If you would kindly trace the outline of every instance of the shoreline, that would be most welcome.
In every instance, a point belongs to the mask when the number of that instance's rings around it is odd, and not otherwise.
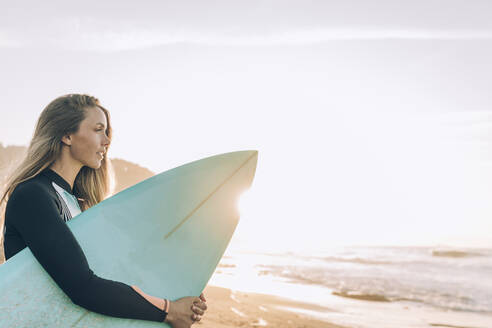
[[[278,328],[285,327],[340,328],[350,328],[347,326],[341,326],[300,313],[287,310],[289,308],[294,308],[303,311],[312,311],[321,312],[328,311],[333,312],[334,310],[323,306],[319,306],[303,302],[293,301],[283,298],[277,296],[247,292],[234,291],[227,288],[209,285],[205,288],[204,293],[207,300],[208,309],[205,315],[199,324],[204,328],[255,327],[271,327]]]
[[[285,327],[322,328],[391,327],[413,328],[417,327],[428,328],[436,327],[449,328],[487,328],[491,317],[487,315],[463,312],[457,312],[428,308],[415,304],[402,302],[398,303],[370,300],[363,300],[330,295],[328,303],[333,305],[318,305],[285,297],[246,291],[240,291],[215,285],[208,285],[203,292],[207,300],[208,310],[200,323],[204,328],[249,327],[269,327],[278,328]],[[349,313],[342,309],[350,309]]]

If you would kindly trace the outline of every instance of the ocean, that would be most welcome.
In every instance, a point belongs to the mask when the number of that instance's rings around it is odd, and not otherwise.
[[[430,321],[446,321],[450,325],[478,324],[470,327],[492,327],[492,249],[460,249],[421,247],[338,247],[330,250],[306,253],[286,252],[269,252],[228,250],[209,283],[241,291],[271,294],[324,305],[333,310],[334,314],[324,313],[312,313],[338,323],[361,327],[382,326],[376,318],[366,318],[372,315],[375,309],[373,303],[388,309],[418,309],[427,313],[422,323]],[[348,311],[354,307],[363,308],[367,304],[367,311]],[[415,318],[409,318],[408,325],[410,327]],[[360,314],[360,323],[355,312]],[[349,313],[345,319],[343,313]],[[483,322],[491,322],[485,326]],[[400,322],[403,328],[405,322]]]

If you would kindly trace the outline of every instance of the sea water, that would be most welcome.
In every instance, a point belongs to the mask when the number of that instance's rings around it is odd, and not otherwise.
[[[303,252],[267,252],[236,250],[228,250],[219,265],[210,283],[238,290],[271,294],[323,305],[335,310],[331,313],[317,313],[320,317],[324,316],[332,321],[360,327],[370,327],[383,326],[385,319],[369,318],[377,312],[390,312],[403,321],[398,321],[400,328],[406,325],[403,317],[408,316],[408,327],[415,327],[416,322],[422,323],[421,327],[429,327],[432,321],[447,321],[439,324],[462,325],[467,324],[472,327],[492,327],[492,249],[458,249],[423,247],[340,247],[329,251]],[[404,311],[398,316],[399,309],[408,311],[418,310],[421,317],[420,321]]]

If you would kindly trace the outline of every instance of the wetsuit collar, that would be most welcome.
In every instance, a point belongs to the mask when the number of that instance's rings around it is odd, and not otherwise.
[[[72,190],[69,183],[65,180],[58,174],[56,172],[49,168],[48,168],[41,172],[41,174],[47,177],[65,190],[71,194],[73,194]]]

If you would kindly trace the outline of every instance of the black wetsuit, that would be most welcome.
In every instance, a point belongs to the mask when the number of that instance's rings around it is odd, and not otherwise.
[[[42,266],[74,303],[88,310],[106,315],[123,318],[138,319],[163,322],[166,316],[166,312],[162,311],[149,302],[131,287],[123,283],[97,277],[90,268],[86,258],[80,246],[66,223],[72,217],[67,205],[55,188],[62,188],[73,196],[70,186],[64,179],[49,168],[35,177],[18,185],[8,200],[5,215],[4,244],[5,256],[7,260],[27,246]]]

